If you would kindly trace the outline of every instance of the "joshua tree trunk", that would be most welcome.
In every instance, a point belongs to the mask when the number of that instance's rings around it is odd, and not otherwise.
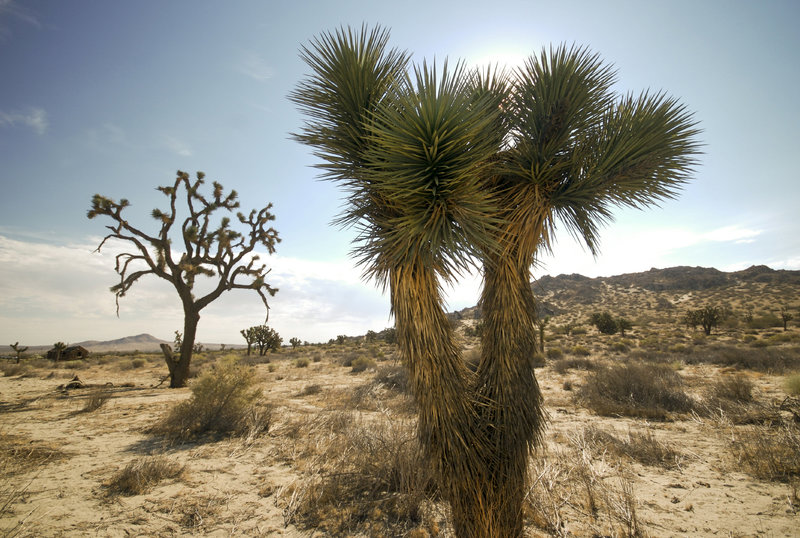
[[[527,267],[521,268],[514,263],[515,257],[496,255],[485,258],[483,290],[481,300],[484,323],[480,364],[477,372],[476,401],[482,403],[478,407],[487,450],[486,468],[490,470],[486,485],[476,489],[483,498],[487,514],[485,526],[472,535],[481,537],[514,538],[522,536],[523,526],[522,507],[527,486],[528,456],[540,442],[545,419],[542,407],[542,397],[534,372],[534,357],[536,346],[535,301],[530,287]]]
[[[186,386],[189,376],[189,368],[196,336],[197,327],[200,317],[199,310],[192,305],[188,306],[184,305],[184,327],[182,344],[178,356],[171,359],[165,354],[166,361],[170,374],[170,388],[181,388]]]
[[[456,533],[458,537],[489,536],[478,531],[485,525],[486,509],[476,491],[480,491],[487,472],[477,413],[473,404],[470,374],[461,357],[450,326],[441,306],[440,291],[436,273],[421,259],[407,266],[394,269],[390,273],[392,307],[396,320],[397,340],[409,372],[418,406],[419,425],[418,430],[421,443],[431,464],[437,472],[445,497],[450,501]]]

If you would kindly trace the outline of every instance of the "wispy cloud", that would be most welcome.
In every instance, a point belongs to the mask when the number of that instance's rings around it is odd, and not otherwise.
[[[100,253],[93,252],[101,237],[88,238],[80,243],[59,244],[23,239],[12,239],[0,234],[0,341],[19,341],[33,345],[53,342],[117,338],[132,334],[149,333],[160,338],[171,339],[174,330],[181,329],[183,317],[179,299],[173,288],[162,279],[149,275],[137,282],[120,302],[120,316],[116,317],[114,297],[109,288],[120,280],[114,269],[114,256],[124,249],[124,243],[108,243]],[[310,341],[326,341],[340,334],[362,334],[369,329],[380,330],[390,324],[388,300],[370,284],[361,282],[358,273],[348,262],[331,263],[263,255],[261,259],[272,269],[266,280],[280,290],[270,301],[270,324],[287,340],[292,337]],[[251,292],[235,290],[224,295],[203,311],[197,335],[200,342],[239,343],[241,329],[264,323],[266,313],[259,297]],[[198,294],[210,283],[198,281]]]
[[[762,231],[742,227],[738,225],[732,225],[716,229],[702,235],[699,239],[718,242],[750,243],[754,242],[756,237],[761,235]]]
[[[0,40],[9,38],[12,34],[10,26],[15,22],[20,22],[38,28],[42,27],[39,20],[31,10],[18,4],[15,0],[0,0]]]
[[[24,111],[14,111],[8,112],[0,110],[0,127],[26,127],[31,129],[39,135],[43,135],[49,129],[49,124],[46,112],[43,108],[36,107],[32,107]]]
[[[274,77],[274,71],[264,59],[258,54],[251,51],[247,51],[242,56],[236,65],[236,69],[241,73],[257,81],[262,82],[270,79]]]
[[[182,157],[190,157],[193,155],[193,151],[189,144],[182,140],[170,135],[162,134],[160,138],[162,145],[168,150]]]

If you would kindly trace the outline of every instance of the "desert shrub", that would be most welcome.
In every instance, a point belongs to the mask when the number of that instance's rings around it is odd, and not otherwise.
[[[340,364],[344,367],[352,367],[352,365],[355,360],[364,356],[362,352],[356,351],[351,351],[346,353],[341,357]]]
[[[435,482],[429,465],[420,465],[422,453],[414,430],[409,423],[385,420],[363,424],[354,421],[350,420],[342,424],[319,456],[321,467],[293,484],[283,492],[289,499],[285,513],[287,522],[333,536],[357,535],[382,536],[401,536],[425,523],[424,507],[427,501],[436,496]]]
[[[410,393],[411,389],[408,371],[404,366],[396,365],[385,365],[378,368],[374,378],[374,382],[380,384],[389,389],[402,393]]]
[[[318,384],[313,384],[304,387],[300,392],[300,396],[308,396],[317,394],[322,391],[322,386]]]
[[[268,431],[271,419],[271,408],[261,403],[262,395],[260,390],[253,387],[255,380],[255,373],[252,367],[239,364],[234,358],[230,357],[221,360],[203,373],[191,386],[192,395],[189,400],[180,403],[173,408],[162,421],[153,428],[152,432],[176,440],[184,440],[208,433],[220,435],[238,434],[243,435],[254,435]]]
[[[779,481],[787,481],[800,476],[800,429],[795,425],[786,425],[778,428],[760,426],[739,430],[735,433],[729,445],[729,449],[737,468],[742,468],[749,474],[759,479]]]
[[[786,376],[784,380],[784,385],[785,389],[788,394],[796,396],[800,395],[800,372]]]
[[[164,480],[178,478],[186,471],[184,466],[161,456],[145,457],[133,461],[116,473],[104,484],[111,494],[138,495],[145,493]]]
[[[299,368],[304,368],[308,367],[310,363],[309,359],[305,357],[300,357],[302,358],[298,358],[295,362],[295,366]]]
[[[707,347],[702,353],[698,352],[685,359],[688,364],[707,363],[723,366],[777,374],[800,368],[800,346],[786,347],[755,348],[736,346],[716,345]]]
[[[590,370],[594,368],[594,363],[590,360],[586,358],[564,358],[552,363],[553,370],[562,375],[571,369]]]
[[[144,367],[147,363],[146,359],[140,358],[134,358],[136,359],[132,359],[131,364],[134,369],[136,369]]]
[[[376,364],[374,360],[370,358],[365,356],[361,356],[354,360],[351,365],[352,369],[352,373],[359,373],[364,371],[368,369],[374,368]]]
[[[609,350],[615,353],[627,353],[630,349],[626,343],[622,342],[614,342],[609,345]]]
[[[783,321],[779,316],[772,314],[767,314],[761,316],[755,317],[746,324],[752,329],[760,330],[777,327],[783,328]]]
[[[22,363],[18,364],[9,362],[5,362],[0,364],[0,371],[2,371],[3,376],[6,377],[21,376],[26,375],[32,370],[27,364]]]
[[[737,375],[727,375],[715,381],[709,388],[709,397],[715,399],[722,399],[740,403],[753,402],[752,392],[754,388],[754,383],[748,378],[743,375],[739,374]]]
[[[557,360],[563,358],[564,352],[559,348],[556,347],[552,348],[548,348],[546,351],[546,355],[548,359],[553,360]]]
[[[577,393],[578,399],[586,406],[600,415],[611,416],[621,415],[663,420],[668,418],[670,413],[684,413],[692,410],[694,401],[681,389],[681,376],[668,367],[651,364],[628,363],[599,369],[589,374],[586,381]]]
[[[603,312],[601,313],[594,313],[590,318],[590,323],[596,327],[600,333],[609,335],[614,334],[620,329],[615,319],[607,312]]]
[[[570,354],[575,355],[581,357],[585,357],[591,354],[590,350],[584,346],[580,345],[574,345],[569,351]]]
[[[317,351],[313,353],[312,352],[311,357],[312,361],[316,363],[321,361],[322,357],[322,353],[318,351]]]

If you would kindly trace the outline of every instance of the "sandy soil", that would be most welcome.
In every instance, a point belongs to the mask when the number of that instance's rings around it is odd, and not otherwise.
[[[56,448],[65,454],[23,473],[2,477],[4,493],[18,492],[0,518],[0,534],[27,536],[322,536],[314,531],[285,525],[286,487],[301,477],[284,456],[287,442],[279,427],[294,415],[326,409],[332,394],[340,394],[372,379],[369,371],[357,375],[326,360],[298,369],[289,358],[275,359],[272,373],[265,364],[257,366],[264,393],[275,406],[275,425],[267,435],[252,440],[232,439],[206,444],[192,444],[165,449],[144,431],[173,404],[190,396],[188,389],[153,388],[163,374],[164,366],[155,361],[140,369],[120,371],[113,363],[76,372],[86,384],[107,385],[114,397],[95,412],[80,413],[89,392],[85,389],[63,392],[56,388],[67,381],[70,371],[55,377],[0,377],[0,432]],[[575,405],[564,383],[580,384],[581,373],[572,371],[562,375],[545,368],[538,371],[551,421],[546,434],[547,449],[532,462],[534,479],[543,480],[566,455],[579,453],[575,440],[589,425],[621,436],[644,429],[673,445],[680,455],[679,462],[672,470],[629,462],[624,465],[624,478],[631,486],[640,533],[651,536],[800,536],[797,497],[788,484],[758,481],[741,472],[727,454],[726,445],[731,427],[722,421],[693,418],[661,423],[632,419],[600,418]],[[163,482],[144,495],[112,496],[104,485],[112,475],[133,460],[149,454],[163,454],[186,465],[184,477]],[[598,480],[622,484],[620,465],[609,456],[593,455],[587,463]],[[563,535],[590,536],[597,532],[589,517],[572,517],[556,532]],[[781,397],[779,378],[755,375],[760,399],[771,402]],[[562,514],[581,512],[581,500],[549,495]],[[717,374],[711,366],[689,367],[681,372],[687,378],[701,381]],[[313,396],[301,395],[303,388],[318,383],[322,390]],[[548,536],[545,532],[530,525],[529,536]],[[551,474],[556,488],[561,484],[558,474]],[[445,528],[439,536],[449,536]]]

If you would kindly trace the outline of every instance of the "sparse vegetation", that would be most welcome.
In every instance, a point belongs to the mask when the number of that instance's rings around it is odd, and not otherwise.
[[[672,413],[687,413],[695,406],[693,400],[683,391],[680,376],[670,368],[651,364],[630,363],[600,368],[588,374],[586,381],[577,394],[580,401],[598,414],[609,416],[619,415],[661,420],[669,419]]]
[[[250,367],[239,364],[232,358],[220,360],[197,379],[191,387],[192,395],[190,399],[174,407],[161,422],[152,429],[152,432],[174,440],[186,440],[206,434],[225,435],[235,434],[250,436],[268,432],[271,422],[271,408],[263,403],[260,389],[255,388],[254,370]]]
[[[144,494],[164,480],[180,478],[185,470],[185,466],[161,456],[152,457],[142,457],[133,461],[112,476],[105,484],[110,494],[133,495],[139,495]]]

